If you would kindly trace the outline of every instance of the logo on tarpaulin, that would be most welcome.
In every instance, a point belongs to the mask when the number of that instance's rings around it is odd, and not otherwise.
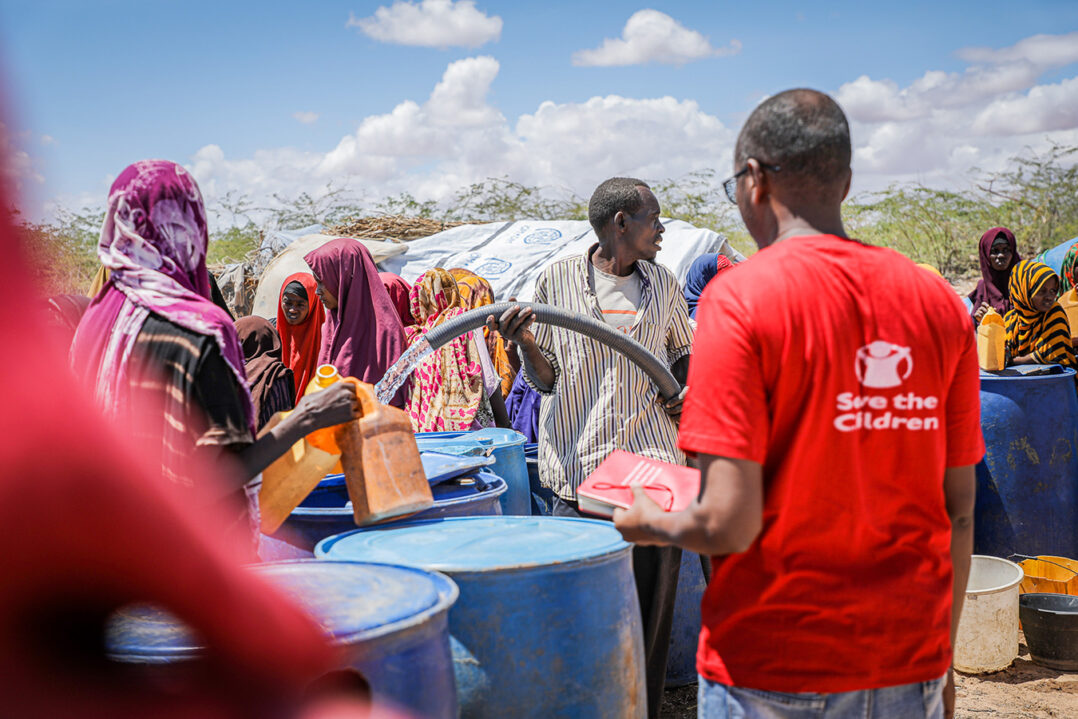
[[[512,263],[498,258],[488,258],[483,260],[480,264],[471,270],[476,274],[485,277],[492,275],[500,275],[506,272],[512,265]]]
[[[523,244],[549,244],[561,238],[563,233],[557,229],[549,228],[543,228],[530,233],[523,238]]]

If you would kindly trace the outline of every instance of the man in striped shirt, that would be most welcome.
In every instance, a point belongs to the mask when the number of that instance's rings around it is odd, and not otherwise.
[[[527,309],[512,308],[488,325],[519,345],[523,357],[525,381],[542,394],[539,425],[539,462],[541,483],[554,493],[554,515],[577,517],[576,488],[616,448],[668,462],[685,464],[685,457],[677,446],[677,421],[681,412],[682,397],[664,403],[646,374],[624,356],[593,338],[542,323],[532,332],[533,313]],[[589,219],[599,240],[585,254],[561,259],[546,269],[536,283],[534,301],[594,317],[627,334],[669,365],[676,378],[684,385],[693,338],[685,301],[675,275],[653,261],[660,250],[663,231],[659,202],[645,182],[631,178],[612,178],[599,185],[589,203]],[[659,716],[681,550],[667,547],[635,547],[633,562],[644,625],[649,717]]]

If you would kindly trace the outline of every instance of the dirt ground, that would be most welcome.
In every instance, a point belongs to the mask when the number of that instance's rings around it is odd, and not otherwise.
[[[1043,718],[1078,719],[1078,673],[1066,673],[1033,664],[1023,638],[1019,647],[1019,657],[1008,669],[995,673],[977,676],[956,674],[956,719],[1039,719]],[[662,715],[663,719],[696,719],[696,685],[666,690]]]

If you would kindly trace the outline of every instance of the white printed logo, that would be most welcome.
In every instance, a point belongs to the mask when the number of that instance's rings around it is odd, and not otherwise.
[[[877,340],[859,349],[855,357],[855,372],[858,380],[864,387],[882,389],[900,386],[910,375],[913,369],[913,363],[910,347],[904,347],[881,340]],[[899,370],[904,366],[905,371],[900,375]]]
[[[911,391],[901,391],[897,393],[860,393],[847,391],[839,393],[835,399],[836,414],[832,425],[841,432],[892,430],[915,431],[939,431],[941,407],[936,395],[921,395]],[[858,349],[854,358],[854,374],[863,389],[884,390],[900,387],[913,373],[912,349],[878,339]]]

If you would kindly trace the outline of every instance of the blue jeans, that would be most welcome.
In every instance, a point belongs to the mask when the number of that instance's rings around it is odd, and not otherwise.
[[[698,718],[703,719],[943,719],[943,700],[942,693],[947,675],[935,680],[878,689],[829,694],[774,692],[721,685],[700,677],[698,688]]]

